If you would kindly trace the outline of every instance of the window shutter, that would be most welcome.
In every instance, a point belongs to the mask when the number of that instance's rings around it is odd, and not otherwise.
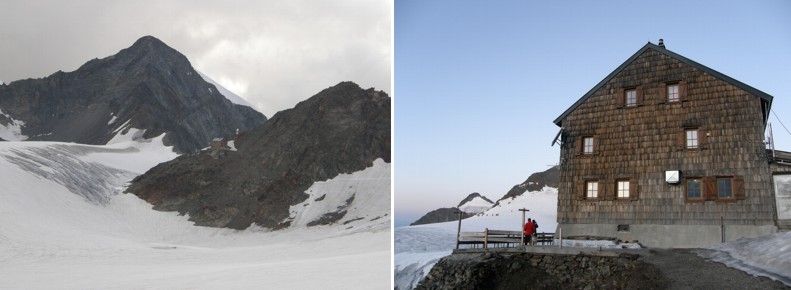
[[[679,87],[679,97],[680,101],[685,102],[683,101],[688,101],[687,95],[686,84],[683,80],[678,83]]]
[[[598,136],[593,136],[593,152],[591,152],[595,155],[598,155],[599,153],[599,140]]]
[[[638,184],[637,180],[633,178],[634,179],[630,179],[629,198],[631,200],[638,200],[639,196]]]
[[[663,83],[659,85],[659,98],[658,103],[663,104],[667,102],[667,84]]]
[[[733,181],[733,190],[734,198],[738,200],[743,200],[747,197],[745,197],[744,188],[744,177],[742,176],[734,176]]]
[[[606,181],[602,179],[601,179],[599,180],[598,181],[599,187],[598,198],[600,200],[607,200],[609,197],[608,193],[609,194],[607,186]]]
[[[703,149],[708,148],[707,132],[705,129],[705,127],[699,127],[698,130],[698,136],[699,148]]]
[[[643,95],[643,87],[641,86],[639,86],[635,88],[636,96],[636,106],[640,106],[643,104],[643,100],[644,96]]]
[[[625,107],[626,100],[625,91],[627,90],[623,89],[618,89],[620,90],[616,90],[616,93],[615,98],[617,102],[617,108],[621,108]]]
[[[577,192],[577,199],[580,200],[584,200],[586,195],[586,181],[584,180],[582,180],[578,182],[577,187],[576,194]]]
[[[575,150],[574,154],[575,156],[579,156],[583,151],[583,147],[584,137],[582,136],[578,136],[575,141]]]
[[[716,200],[717,196],[717,192],[715,179],[712,177],[706,177],[704,178],[703,178],[705,186],[705,200]]]
[[[685,150],[686,148],[686,132],[685,128],[681,128],[679,133],[676,136],[676,145],[678,149],[676,150]]]

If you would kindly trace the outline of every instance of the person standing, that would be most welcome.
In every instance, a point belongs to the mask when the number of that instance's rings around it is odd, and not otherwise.
[[[531,239],[535,229],[533,222],[531,218],[528,218],[528,220],[523,227],[523,232],[524,236],[525,244],[530,244]]]

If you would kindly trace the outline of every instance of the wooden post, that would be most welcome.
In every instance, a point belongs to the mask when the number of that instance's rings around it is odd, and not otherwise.
[[[457,213],[459,217],[458,221],[457,236],[457,240],[456,249],[459,249],[460,236],[460,232],[462,216],[463,211],[459,211],[455,212]]]
[[[484,235],[484,249],[488,249],[488,228],[485,228]]]
[[[559,239],[560,243],[559,241],[560,248],[562,248],[562,241],[563,243],[562,234],[562,227],[559,227],[559,234],[560,238]]]
[[[525,222],[525,213],[530,210],[523,208],[518,210],[522,212],[522,220],[519,228],[522,233],[521,236],[521,246],[523,246],[525,245],[524,240],[524,236],[523,229]]]
[[[724,243],[725,241],[725,235],[724,228],[725,230],[723,216],[721,216],[721,242]]]

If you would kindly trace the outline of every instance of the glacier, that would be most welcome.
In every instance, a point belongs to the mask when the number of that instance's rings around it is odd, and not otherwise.
[[[53,142],[0,142],[0,237],[0,288],[5,289],[239,289],[255,288],[294,289],[320,286],[325,289],[361,289],[384,288],[390,286],[390,217],[362,219],[353,223],[311,227],[297,227],[276,231],[253,226],[243,231],[195,226],[186,217],[173,212],[153,211],[151,205],[133,195],[122,193],[126,182],[157,164],[176,157],[171,148],[162,145],[162,136],[147,140],[135,139],[139,132],[131,129],[113,144],[100,146]],[[382,178],[350,181],[359,175],[389,177],[390,165],[379,161],[374,167],[322,183],[337,188],[362,187],[361,181],[369,182],[356,193],[362,203],[368,196],[390,194],[390,180]],[[390,204],[387,199],[387,208],[350,211],[355,216],[388,212]],[[318,191],[321,185],[317,183],[310,190]],[[362,204],[351,206],[362,208]]]

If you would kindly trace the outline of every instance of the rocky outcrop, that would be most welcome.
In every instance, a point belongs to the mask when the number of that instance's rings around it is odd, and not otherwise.
[[[452,208],[440,208],[432,211],[426,214],[420,218],[416,221],[410,224],[410,226],[425,224],[439,223],[444,222],[453,221],[457,221],[459,216],[458,212],[462,211],[458,208],[454,207]],[[468,218],[474,215],[473,213],[462,212],[462,219]]]
[[[0,87],[0,110],[9,116],[0,115],[0,125],[6,125],[12,122],[11,118],[24,122],[20,132],[30,140],[74,142],[93,145],[105,144],[118,134],[133,128],[144,130],[143,138],[151,138],[166,133],[164,142],[182,153],[205,147],[211,138],[233,136],[237,130],[245,131],[261,124],[266,120],[265,116],[249,107],[234,104],[220,94],[215,86],[205,81],[194,69],[185,56],[152,36],[147,36],[139,39],[130,47],[108,57],[89,61],[73,72],[57,72],[45,78],[20,80]]]
[[[289,207],[309,198],[305,192],[314,182],[327,180],[341,173],[350,173],[362,170],[373,165],[373,161],[380,158],[390,163],[390,98],[383,92],[370,89],[365,90],[350,82],[344,82],[325,90],[289,109],[278,113],[262,125],[237,137],[234,144],[238,151],[226,151],[215,159],[207,152],[183,156],[157,166],[133,180],[127,190],[154,205],[154,209],[188,214],[197,225],[243,229],[254,223],[264,227],[277,229],[289,226]],[[343,215],[328,216],[318,224],[331,223]]]
[[[664,289],[668,283],[667,278],[654,266],[640,260],[637,254],[623,254],[614,257],[585,255],[561,255],[530,253],[509,254],[487,253],[455,254],[444,258],[437,263],[416,289]]]
[[[532,173],[523,183],[516,185],[495,203],[499,205],[499,201],[519,196],[528,191],[539,191],[546,186],[558,188],[560,180],[559,166],[555,166],[543,172]]]

